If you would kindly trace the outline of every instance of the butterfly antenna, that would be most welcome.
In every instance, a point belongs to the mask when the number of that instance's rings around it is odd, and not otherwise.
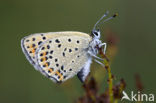
[[[109,14],[109,11],[105,11],[107,12],[98,20],[94,26],[93,30],[95,30],[101,20]]]
[[[117,15],[118,17],[118,13],[116,13],[112,16],[106,19],[101,22],[100,21],[105,17],[108,15],[108,11],[98,20],[93,29],[94,30],[98,27],[99,29],[99,25],[104,23],[116,17]]]

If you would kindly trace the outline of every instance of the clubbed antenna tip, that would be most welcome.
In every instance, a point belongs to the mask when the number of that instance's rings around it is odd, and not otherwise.
[[[118,13],[116,13],[111,17],[114,17],[118,16]]]

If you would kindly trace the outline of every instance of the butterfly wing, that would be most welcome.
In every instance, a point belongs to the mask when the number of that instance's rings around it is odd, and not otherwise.
[[[69,36],[64,35],[63,36],[55,37],[48,40],[37,50],[36,55],[38,66],[40,68],[40,72],[48,77],[53,80],[53,81],[58,83],[63,82],[68,79],[72,77],[78,73],[85,65],[89,58],[91,58],[87,51],[88,51],[89,44],[91,40],[91,38],[88,34],[88,36],[80,35],[67,35]]]
[[[21,41],[21,46],[24,53],[29,62],[34,66],[36,70],[38,70],[38,66],[36,65],[37,61],[35,54],[38,48],[46,41],[52,38],[58,37],[61,36],[69,36],[76,35],[85,37],[89,37],[89,35],[85,33],[77,32],[68,31],[66,32],[55,32],[43,33],[39,33],[33,34],[29,36],[24,37]]]

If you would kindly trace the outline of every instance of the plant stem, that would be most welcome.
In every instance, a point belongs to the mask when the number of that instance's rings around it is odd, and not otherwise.
[[[109,83],[108,81],[109,87],[109,95],[110,103],[113,103],[113,81],[112,77],[111,68],[110,68],[108,60],[105,58],[104,60],[105,68],[107,69],[108,73],[108,77]]]
[[[108,75],[108,79],[109,83],[108,81],[109,88],[108,93],[109,91],[109,97],[110,103],[113,103],[113,80],[111,70],[109,63],[109,60],[105,54],[103,53],[101,48],[99,50],[100,52],[99,53],[104,59],[104,63],[106,71],[107,69]]]

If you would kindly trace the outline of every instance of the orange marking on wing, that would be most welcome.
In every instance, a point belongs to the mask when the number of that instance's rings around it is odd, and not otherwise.
[[[50,68],[49,67],[48,72],[52,73],[54,71]]]
[[[32,53],[35,55],[36,48],[35,47],[34,48],[32,44],[30,47],[31,49],[32,47]]]
[[[57,71],[56,70],[56,74],[61,77],[58,79],[60,80],[64,79],[63,78],[62,74]]]
[[[35,48],[33,48],[32,53],[35,53]]]
[[[43,61],[44,63],[46,61],[46,57],[41,58]]]
[[[43,62],[47,61],[46,60],[46,56],[45,58],[46,54],[46,52],[44,52],[42,56],[44,58],[40,58],[43,59]]]
[[[61,75],[59,80],[62,81],[63,77],[62,75]]]
[[[34,48],[33,47],[31,44],[30,48]]]
[[[46,62],[46,58],[42,58],[44,63],[45,60]]]
[[[58,71],[55,72],[58,76],[59,72]]]
[[[46,67],[48,67],[48,63],[45,63]]]
[[[45,53],[44,51],[43,56],[46,56],[46,52]]]

